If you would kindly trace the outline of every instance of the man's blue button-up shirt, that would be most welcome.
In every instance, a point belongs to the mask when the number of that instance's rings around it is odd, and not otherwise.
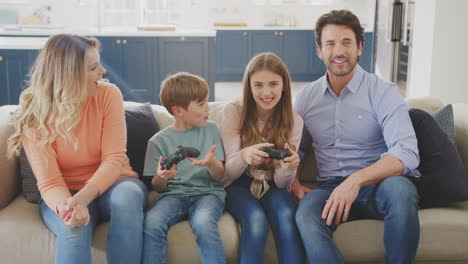
[[[307,85],[298,93],[294,107],[296,112],[304,119],[304,130],[299,153],[302,157],[304,151],[311,143],[315,153],[319,175],[318,180],[323,181],[336,177],[344,177],[369,166],[385,155],[390,155],[400,160],[404,166],[404,174],[419,177],[420,173],[416,170],[419,164],[419,157],[415,133],[408,112],[408,108],[400,95],[399,90],[396,84],[386,82],[375,75],[366,72],[358,64],[354,75],[338,97],[329,85],[326,75],[314,82]]]

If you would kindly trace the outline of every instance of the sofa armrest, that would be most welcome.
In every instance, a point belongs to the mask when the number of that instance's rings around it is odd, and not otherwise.
[[[16,157],[12,159],[7,159],[7,139],[12,133],[14,129],[10,124],[11,116],[10,114],[12,111],[11,107],[3,106],[5,107],[0,107],[0,210],[7,206],[20,192],[20,183],[18,175],[18,160]]]

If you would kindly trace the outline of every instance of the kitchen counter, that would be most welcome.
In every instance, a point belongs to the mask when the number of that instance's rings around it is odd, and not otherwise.
[[[41,49],[45,44],[48,38],[46,37],[0,37],[0,49],[7,49],[28,50],[32,50]]]
[[[186,29],[182,29],[174,31],[139,31],[134,28],[109,28],[100,32],[96,29],[82,29],[84,28],[68,29],[61,28],[57,29],[46,29],[48,28],[40,29],[20,28],[10,29],[0,28],[0,35],[29,36],[48,36],[61,33],[69,33],[87,36],[132,36],[139,37],[137,36],[148,37],[179,37],[183,36],[188,37],[212,37],[216,36],[216,30]]]
[[[216,37],[216,30],[314,30],[314,28],[308,27],[269,26],[249,27],[215,27],[208,29],[190,29],[184,28],[173,31],[139,31],[134,28],[105,28],[100,31],[95,28],[46,28],[48,27],[40,28],[24,28],[17,26],[9,29],[1,28],[0,26],[0,35],[29,36],[48,36],[61,33],[70,33],[87,36],[129,36],[139,37],[137,36],[158,37]],[[366,28],[365,32],[373,32],[367,28]]]

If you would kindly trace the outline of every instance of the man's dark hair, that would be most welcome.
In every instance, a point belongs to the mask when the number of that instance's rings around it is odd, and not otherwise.
[[[364,29],[361,25],[359,19],[351,12],[347,10],[332,10],[331,12],[323,15],[317,20],[315,30],[315,39],[317,44],[320,48],[322,47],[321,38],[323,28],[327,25],[332,24],[339,25],[343,25],[347,26],[352,29],[355,34],[356,40],[358,45],[364,42]]]

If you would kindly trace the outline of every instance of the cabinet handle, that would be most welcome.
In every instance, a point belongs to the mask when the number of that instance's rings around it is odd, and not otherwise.
[[[243,32],[243,36],[247,36],[247,32]]]
[[[127,44],[127,40],[123,40],[122,42],[123,44]]]
[[[185,40],[185,37],[182,37],[179,39],[184,40]]]
[[[121,44],[121,40],[116,40],[117,45],[118,44]]]
[[[2,56],[0,56],[0,61],[1,63],[4,59],[4,57]]]
[[[282,36],[283,36],[283,32],[279,32],[279,35]]]
[[[274,32],[274,35],[277,36],[278,34],[278,32]]]

